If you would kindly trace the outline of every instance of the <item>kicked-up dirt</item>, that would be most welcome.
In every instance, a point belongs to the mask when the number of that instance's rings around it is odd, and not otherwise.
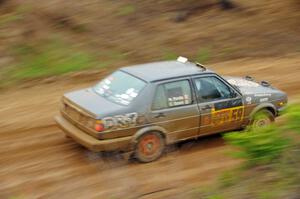
[[[0,183],[0,198],[126,198],[182,198],[186,190],[200,187],[213,181],[224,171],[238,165],[241,162],[226,155],[229,149],[219,135],[211,136],[186,142],[169,148],[168,152],[160,159],[152,163],[144,164],[129,162],[119,154],[97,154],[90,152],[70,139],[65,138],[63,132],[54,125],[53,116],[58,113],[60,97],[64,92],[89,86],[95,83],[95,79],[100,79],[102,75],[95,75],[89,80],[79,77],[42,83],[38,82],[3,91],[0,95]],[[224,75],[242,76],[250,75],[259,80],[266,80],[276,87],[285,91],[290,95],[292,100],[296,99],[300,89],[300,60],[299,53],[283,57],[259,59],[242,59],[213,64],[210,68]]]

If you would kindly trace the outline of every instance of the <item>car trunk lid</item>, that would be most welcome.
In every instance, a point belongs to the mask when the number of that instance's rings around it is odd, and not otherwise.
[[[121,109],[125,107],[115,103],[114,103],[108,100],[94,92],[95,91],[91,88],[86,88],[88,89],[84,89],[76,91],[71,92],[64,95],[64,97],[77,107],[82,110],[85,111],[91,115],[95,118],[100,118],[107,115],[115,112],[120,110]]]

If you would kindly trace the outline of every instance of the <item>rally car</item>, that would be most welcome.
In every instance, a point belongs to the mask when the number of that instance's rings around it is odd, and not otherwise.
[[[210,70],[198,63],[191,62],[186,58],[180,57],[176,60],[150,63],[120,68],[94,86],[84,89],[67,93],[63,96],[61,104],[61,114],[55,117],[57,124],[62,128],[66,135],[90,150],[95,152],[110,151],[131,152],[140,162],[149,162],[158,159],[163,153],[165,146],[173,143],[206,135],[241,129],[247,126],[259,127],[267,125],[272,122],[281,112],[287,103],[287,94],[273,87],[267,82],[263,81],[258,83],[250,77],[241,78],[235,77],[223,77]]]

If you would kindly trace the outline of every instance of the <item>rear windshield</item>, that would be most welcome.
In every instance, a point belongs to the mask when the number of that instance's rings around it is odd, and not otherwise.
[[[100,82],[94,87],[94,91],[103,97],[113,102],[123,105],[129,105],[133,99],[135,99],[139,94],[141,90],[145,87],[146,83],[143,81],[122,71],[117,71],[112,74]]]

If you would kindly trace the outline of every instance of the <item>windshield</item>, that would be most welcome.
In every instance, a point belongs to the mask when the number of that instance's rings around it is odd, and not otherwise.
[[[94,91],[103,97],[113,102],[124,105],[129,105],[133,99],[137,97],[142,89],[145,87],[146,83],[143,81],[122,71],[117,71],[112,74],[100,82],[94,87]]]

